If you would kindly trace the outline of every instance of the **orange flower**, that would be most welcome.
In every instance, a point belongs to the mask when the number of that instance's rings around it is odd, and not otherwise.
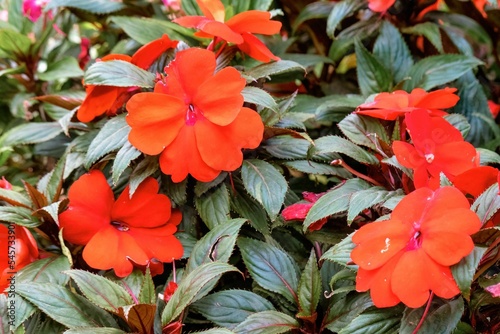
[[[400,141],[394,141],[392,147],[398,161],[404,166],[414,170],[414,183],[416,188],[427,186],[434,189],[439,188],[440,178],[441,171],[453,182],[453,177],[469,169],[479,165],[479,158],[475,148],[469,143],[464,141],[460,132],[444,119],[439,117],[431,117],[426,110],[417,110],[406,115],[406,121],[408,130],[412,139],[413,145]]]
[[[478,231],[481,225],[478,216],[470,209],[468,199],[455,187],[443,187],[433,191],[428,188],[420,188],[406,196],[395,208],[389,220],[370,223],[360,228],[353,236],[352,240],[357,245],[351,253],[351,258],[359,267],[356,279],[356,288],[360,293],[369,290],[374,303],[378,307],[390,307],[402,302],[409,307],[417,308],[425,304],[431,291],[441,298],[451,298],[458,294],[459,290],[454,280],[449,266],[456,264],[473,250],[474,244],[470,235]]]
[[[170,262],[175,259],[179,259],[183,254],[183,249],[181,244],[174,235],[181,220],[181,213],[177,211],[171,211],[171,204],[169,198],[162,194],[158,194],[159,185],[155,179],[149,178],[144,180],[130,199],[128,185],[116,201],[103,173],[98,170],[93,170],[82,176],[70,187],[68,195],[70,202],[68,209],[59,216],[60,226],[63,230],[63,236],[65,240],[78,245],[86,245],[83,251],[83,259],[93,268],[105,270],[113,268],[117,276],[124,277],[132,272],[134,264],[145,266],[155,261]]]
[[[223,3],[219,0],[196,0],[197,4],[205,16],[189,16],[177,18],[173,21],[184,27],[200,29],[196,34],[197,36],[210,38],[217,37],[227,42],[236,44],[239,49],[253,58],[263,62],[268,62],[271,60],[280,60],[280,58],[273,55],[269,49],[256,37],[252,34],[272,35],[279,32],[281,28],[281,22],[270,20],[271,14],[268,12],[256,10],[252,10],[240,13],[225,21],[225,11]]]
[[[190,174],[198,180],[204,182],[214,180],[221,171],[232,171],[241,166],[243,157],[241,148],[256,148],[262,139],[263,133],[263,123],[258,113],[251,109],[244,107],[241,92],[245,85],[245,81],[236,69],[228,67],[216,72],[216,61],[213,53],[204,49],[192,48],[177,53],[176,57],[165,70],[167,74],[166,79],[157,83],[153,92],[140,93],[133,96],[127,104],[128,115],[126,119],[131,128],[129,142],[145,154],[154,155],[161,153],[159,161],[162,172],[172,176],[173,182],[180,182]]]
[[[109,115],[115,115],[119,108],[122,107],[131,94],[139,89],[136,87],[120,87],[101,85],[86,85],[86,97],[77,112],[77,117],[80,122],[90,122],[96,117],[106,113]],[[116,54],[111,54],[102,58],[101,61],[120,60],[129,62],[143,69],[148,69],[157,58],[168,49],[176,47],[178,41],[171,41],[167,35],[163,35],[163,37],[147,44],[142,47],[131,57],[126,55]]]
[[[369,9],[375,12],[379,12],[383,13],[387,11],[395,2],[395,0],[368,0],[368,5]]]
[[[7,227],[4,225],[0,224],[0,243],[2,251],[0,254],[0,294],[7,288],[12,284],[10,280],[16,272],[37,259],[39,254],[36,242],[29,230],[24,227],[12,224]]]
[[[414,88],[410,94],[402,90],[398,90],[391,93],[385,92],[379,94],[375,97],[373,102],[366,103],[361,105],[356,109],[355,113],[370,116],[376,118],[388,120],[394,120],[398,117],[415,110],[423,109],[428,111],[431,116],[443,116],[448,114],[441,109],[451,108],[458,102],[459,98],[455,93],[457,88],[446,88],[427,93],[426,91],[420,88]]]

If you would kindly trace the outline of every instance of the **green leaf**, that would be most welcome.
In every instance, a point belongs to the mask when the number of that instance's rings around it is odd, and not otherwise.
[[[67,155],[65,154],[60,158],[55,167],[49,174],[48,178],[48,182],[44,186],[44,187],[40,189],[46,197],[50,202],[54,202],[58,200],[62,189],[64,171],[66,163]]]
[[[32,210],[26,208],[20,207],[0,206],[0,221],[8,223],[12,223],[29,228],[33,228],[39,226],[42,222],[32,215]]]
[[[385,68],[389,70],[392,76],[396,82],[402,82],[413,64],[412,56],[399,30],[387,20],[383,20],[380,32],[374,46],[373,52],[377,59],[383,64]]]
[[[357,266],[353,264],[348,264],[352,262],[351,261],[350,255],[352,251],[356,245],[352,241],[352,235],[355,233],[351,233],[351,234],[341,241],[326,251],[322,256],[320,260],[326,260],[334,262],[342,265],[348,268],[356,270]]]
[[[500,155],[497,153],[493,151],[483,148],[476,148],[476,150],[480,155],[480,165],[496,164],[500,164]]]
[[[295,30],[303,23],[308,20],[314,19],[318,19],[327,18],[335,5],[336,4],[332,2],[328,2],[319,1],[310,3],[305,6],[296,18],[293,23],[293,30]]]
[[[470,254],[465,257],[458,263],[452,266],[451,265],[451,269],[453,276],[465,299],[469,301],[470,299],[471,284],[472,284],[474,275],[479,265],[479,263],[487,249],[484,247],[480,247],[476,246]]]
[[[169,36],[171,40],[181,40],[191,45],[197,44],[197,39],[193,38],[193,32],[189,29],[169,21],[142,17],[120,16],[114,16],[110,19],[121,28],[133,39],[141,44],[146,44],[152,41],[161,38],[165,33]]]
[[[395,196],[405,195],[401,188],[396,191],[389,191],[382,187],[371,187],[371,188],[359,191],[353,194],[350,198],[347,219],[348,225],[350,225],[355,218],[364,210],[372,207],[378,204],[382,204],[389,199]]]
[[[466,117],[460,114],[451,114],[444,116],[445,121],[446,120],[458,130],[461,132],[463,138],[466,138],[471,128],[471,126],[468,121]]]
[[[207,284],[219,279],[221,275],[229,271],[238,271],[235,267],[224,263],[216,262],[212,262],[203,264],[197,267],[185,277],[180,282],[177,289],[171,297],[164,309],[161,316],[161,322],[163,326],[173,321],[182,313],[184,309],[194,301],[203,297],[210,291],[204,290],[202,295],[200,292]]]
[[[212,328],[210,329],[194,333],[197,334],[236,334],[232,331],[224,328]]]
[[[412,66],[408,74],[411,79],[406,81],[403,86],[405,91],[410,91],[415,88],[419,87],[427,91],[437,86],[445,84],[459,78],[472,69],[482,64],[482,62],[476,58],[457,54],[446,54],[444,55],[429,56],[421,60]]]
[[[51,0],[46,7],[45,11],[55,8],[60,7],[67,7],[79,9],[87,11],[96,14],[107,14],[113,12],[119,11],[126,8],[126,5],[120,2],[112,2],[105,0]]]
[[[372,165],[378,165],[379,163],[378,159],[373,155],[369,153],[362,148],[351,142],[350,141],[338,136],[323,136],[316,140],[311,150],[314,154],[335,153],[341,153],[346,155],[362,163]]]
[[[351,141],[355,144],[365,146],[377,151],[381,149],[380,140],[388,145],[391,141],[385,128],[380,121],[371,117],[352,113],[343,119],[338,125],[343,134]]]
[[[400,320],[402,315],[402,307],[392,307],[394,308],[377,309],[366,311],[358,316],[350,323],[339,332],[339,334],[364,334],[368,333],[373,334],[385,334],[398,333],[398,329],[400,324]],[[426,331],[421,333],[427,333]]]
[[[85,327],[118,327],[111,315],[95,306],[90,302],[86,300],[82,297],[73,293],[68,289],[52,283],[31,283],[19,283],[16,287],[16,292],[37,307],[48,316],[54,320],[70,328]]]
[[[35,215],[49,221],[51,220],[57,224],[59,227],[59,215],[67,205],[69,201],[70,200],[66,198],[65,200],[62,200],[43,207],[34,212],[34,216]]]
[[[264,161],[253,159],[243,160],[241,175],[245,188],[257,201],[263,205],[271,220],[275,220],[283,204],[288,185],[285,179],[274,166]]]
[[[13,128],[7,132],[0,138],[0,142],[4,146],[13,146],[25,144],[32,144],[44,142],[54,138],[58,135],[63,131],[62,127],[56,122],[39,122],[37,123],[31,123],[23,124]]]
[[[239,182],[234,184],[237,192],[230,196],[231,206],[232,210],[236,211],[242,218],[248,219],[252,227],[253,227],[258,231],[265,235],[270,233],[268,225],[268,218],[265,209],[244,190],[242,185]]]
[[[222,172],[222,173],[218,175],[216,179],[210,182],[197,182],[194,188],[194,192],[197,197],[199,197],[205,193],[209,190],[215,187],[225,180],[228,175],[226,172]]]
[[[128,141],[128,135],[130,131],[130,127],[125,120],[125,115],[120,115],[108,120],[91,143],[85,159],[85,167],[88,168],[100,158],[111,152],[122,148]]]
[[[352,94],[340,95],[332,94],[334,95],[329,95],[323,98],[321,103],[316,107],[315,114],[316,120],[321,121],[338,122],[344,119],[346,115],[354,111],[356,107],[363,103],[366,100],[360,95]]]
[[[156,302],[156,293],[154,283],[149,269],[148,267],[144,276],[144,280],[138,297],[139,304],[143,304],[154,305]]]
[[[294,62],[298,63],[305,68],[312,67],[319,64],[324,63],[333,63],[333,61],[329,58],[321,55],[313,54],[291,53],[288,53],[280,55],[281,59],[286,60],[294,61]]]
[[[225,184],[221,184],[217,189],[209,194],[205,194],[200,197],[195,198],[195,202],[196,208],[201,218],[210,230],[219,225],[224,224],[230,219],[230,204],[229,195]]]
[[[295,264],[290,256],[282,250],[268,243],[247,238],[239,238],[238,244],[245,264],[250,274],[257,284],[268,290],[281,294],[289,301],[293,303],[297,302],[298,275]]]
[[[441,38],[441,33],[438,24],[430,21],[418,24],[408,27],[402,29],[402,32],[405,33],[420,36],[424,36],[429,40],[439,53],[444,53],[443,44]]]
[[[312,250],[308,261],[302,273],[299,284],[298,290],[299,312],[298,316],[303,317],[312,317],[316,312],[316,308],[319,302],[320,296],[322,292],[321,279],[318,267],[317,259],[314,250]]]
[[[247,86],[243,89],[241,93],[244,98],[244,102],[251,103],[274,110],[274,111],[278,111],[278,106],[276,102],[272,96],[268,93],[260,88]]]
[[[152,73],[142,69],[129,62],[121,60],[112,60],[108,61],[103,61],[92,64],[85,73],[84,82],[88,85],[103,85],[119,87],[133,87],[152,88],[154,85],[155,75]]]
[[[278,334],[288,332],[294,329],[298,329],[300,325],[294,318],[286,314],[272,310],[267,311],[263,311],[249,315],[246,320],[239,324],[234,330],[238,334]]]
[[[250,315],[261,311],[274,310],[274,306],[269,301],[257,294],[246,290],[225,290],[209,295],[198,301],[191,306],[195,311],[201,314],[206,318],[219,326],[231,329],[234,329],[238,324],[242,322]]]
[[[257,66],[252,68],[244,73],[254,79],[268,78],[273,75],[282,74],[298,71],[305,72],[305,68],[299,64],[293,61],[287,60],[280,60],[280,61],[263,64]]]
[[[129,166],[133,160],[140,156],[141,152],[134,147],[127,140],[119,150],[113,162],[112,171],[112,176],[113,182],[115,185],[118,181],[121,175],[125,170]]]
[[[350,199],[353,194],[358,191],[370,188],[370,185],[366,182],[357,178],[355,179],[349,179],[344,183],[323,195],[313,206],[308,213],[304,222],[304,231],[313,223],[319,220],[330,216],[337,213],[343,212],[348,210]]]
[[[343,179],[348,179],[352,175],[342,167],[336,166],[332,166],[328,164],[315,162],[308,160],[296,160],[294,161],[287,161],[282,164],[293,169],[304,173],[322,175],[333,175],[341,177]]]
[[[38,73],[38,79],[45,81],[53,81],[61,79],[79,77],[83,76],[84,73],[81,69],[76,58],[72,57],[65,57],[58,61],[49,64],[46,71],[42,73]]]
[[[460,320],[464,311],[464,303],[462,298],[458,298],[453,300],[447,300],[434,298],[428,313],[423,323],[418,332],[421,333],[452,333],[456,327]],[[401,326],[399,330],[399,334],[412,334],[423,315],[425,307],[415,309],[407,308],[401,321]]]
[[[16,206],[20,206],[28,208],[30,208],[32,205],[31,201],[28,198],[21,194],[13,190],[3,189],[5,188],[0,188],[0,200],[4,201],[12,205]]]
[[[186,275],[202,264],[216,261],[221,262],[228,262],[233,250],[240,229],[246,221],[245,219],[235,219],[227,221],[225,224],[218,225],[200,239],[196,244],[191,252],[191,255],[185,269]]]
[[[348,295],[338,300],[330,306],[323,321],[324,327],[334,332],[338,332],[349,324],[358,316],[369,307],[373,306],[373,303],[369,294],[370,293],[361,293],[363,294]]]
[[[7,298],[7,294],[1,294],[0,297],[0,306],[2,310],[4,310],[0,315],[0,331],[3,333],[11,333],[11,325],[13,320],[12,319],[9,315],[9,313],[13,313],[13,317],[15,318],[17,312],[16,305],[9,302],[12,300]]]
[[[94,304],[106,310],[116,313],[118,313],[120,307],[133,304],[134,302],[128,292],[123,288],[117,284],[101,276],[81,270],[70,270],[64,272],[74,280],[82,294]]]
[[[499,185],[496,183],[492,185],[475,200],[471,207],[472,210],[476,212],[480,219],[483,226],[488,220],[492,218],[495,213],[500,209],[500,197],[498,194]]]
[[[0,29],[0,49],[13,57],[17,58],[20,56],[28,54],[31,44],[31,40],[26,36],[20,33],[10,29]]]
[[[355,47],[357,70],[357,76],[360,89],[362,94],[365,96],[376,93],[388,91],[392,84],[392,79],[390,73],[379,60],[366,49],[361,42],[357,41],[355,43]]]
[[[365,6],[365,2],[361,0],[348,0],[340,2],[335,3],[335,4],[327,19],[327,28],[326,32],[331,38],[335,38],[335,31],[341,22],[346,18],[352,15],[364,6]]]
[[[262,146],[268,153],[277,158],[282,159],[307,159],[307,152],[310,145],[310,142],[305,139],[298,138],[294,138],[288,135],[278,136],[270,138],[264,142]]]
[[[127,291],[133,299],[139,300],[141,292],[143,288],[146,283],[147,278],[140,269],[134,269],[131,274],[123,278],[119,278],[112,272],[107,272],[106,277],[114,282]]]
[[[129,196],[132,196],[135,192],[140,184],[148,177],[155,173],[158,169],[158,162],[156,157],[152,156],[145,156],[144,158],[136,167],[132,172],[130,176],[129,185],[130,186],[129,191]]]
[[[62,334],[127,334],[127,333],[119,329],[114,328],[94,327],[91,327],[87,328],[69,329]]]

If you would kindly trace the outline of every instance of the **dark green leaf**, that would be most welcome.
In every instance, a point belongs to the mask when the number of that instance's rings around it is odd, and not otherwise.
[[[293,329],[298,329],[300,325],[294,318],[286,314],[276,311],[270,310],[268,311],[263,311],[249,315],[246,319],[234,329],[234,332],[238,334],[278,334],[288,332]]]
[[[245,87],[241,93],[243,96],[245,102],[254,104],[271,109],[278,112],[278,106],[276,102],[272,96],[268,93],[260,88],[252,87]]]
[[[42,222],[32,215],[32,210],[22,207],[0,206],[0,221],[8,223],[11,223],[26,227],[33,228],[39,226]]]
[[[118,181],[121,175],[130,164],[133,160],[140,156],[141,152],[134,147],[127,140],[119,150],[113,163],[112,170],[112,176],[113,182],[115,185]]]
[[[439,26],[433,22],[426,22],[418,24],[402,29],[403,33],[426,37],[429,40],[439,53],[444,53],[443,44],[441,38],[441,34]]]
[[[353,194],[358,191],[370,188],[370,184],[360,179],[357,178],[348,180],[344,183],[332,190],[328,192],[315,203],[308,213],[304,222],[304,231],[313,223],[319,220],[330,216],[337,213],[343,212],[348,210],[350,199]]]
[[[193,249],[185,270],[186,274],[190,273],[196,268],[205,263],[216,261],[223,262],[227,262],[232,254],[239,230],[245,222],[245,219],[234,219],[228,221],[224,224],[220,224],[214,228],[199,240],[196,244]]]
[[[369,52],[360,42],[356,42],[355,47],[357,70],[358,83],[362,94],[365,96],[376,93],[388,91],[392,84],[391,74],[377,58],[371,54]]]
[[[1,50],[14,57],[18,57],[23,55],[27,55],[30,47],[31,46],[31,42],[29,38],[20,33],[10,29],[0,29],[0,50]]]
[[[64,272],[73,279],[84,296],[94,304],[106,310],[118,313],[120,307],[126,306],[134,303],[128,292],[123,288],[117,284],[101,276],[81,270],[70,270]]]
[[[332,166],[328,164],[315,162],[308,160],[296,160],[294,161],[288,161],[284,162],[284,165],[301,172],[310,174],[327,175],[333,175],[341,177],[343,179],[351,178],[351,174],[342,167],[336,166]]]
[[[304,22],[308,20],[315,19],[320,19],[328,17],[332,9],[336,4],[332,2],[328,2],[318,1],[316,2],[310,3],[305,6],[299,14],[295,20],[293,24],[293,29],[295,30]]]
[[[310,142],[305,139],[291,137],[291,136],[286,135],[284,136],[278,136],[270,138],[264,142],[262,146],[268,153],[277,158],[282,159],[307,159],[307,152],[310,145]]]
[[[230,218],[230,204],[229,195],[225,184],[221,184],[216,190],[208,194],[203,195],[195,199],[196,208],[201,218],[210,230],[214,229],[214,227],[225,224]]]
[[[362,163],[373,165],[378,165],[379,163],[377,158],[360,147],[349,141],[341,137],[335,136],[324,136],[316,140],[311,150],[314,154],[335,153],[341,153],[346,155]]]
[[[161,322],[163,326],[175,320],[183,311],[183,310],[195,300],[200,299],[210,292],[207,290],[203,290],[204,294],[199,293],[207,284],[219,279],[221,275],[229,271],[237,271],[236,267],[220,262],[213,262],[203,264],[197,267],[185,277],[184,276],[173,295],[166,305],[161,316]]]
[[[429,90],[437,86],[445,84],[459,78],[472,69],[482,64],[482,62],[475,58],[463,55],[455,54],[446,54],[426,57],[412,66],[408,74],[411,79],[404,82],[404,89],[409,91],[417,87],[421,88],[425,90]]]
[[[127,334],[127,333],[119,329],[114,328],[94,327],[91,327],[87,328],[69,329],[62,334]]]
[[[479,265],[480,261],[487,249],[488,248],[480,247],[476,246],[470,254],[465,257],[458,263],[450,267],[454,278],[463,295],[466,300],[470,300],[470,296],[471,284],[472,284],[474,275]]]
[[[324,326],[328,329],[334,332],[338,332],[348,325],[365,310],[374,305],[368,292],[367,293],[357,294],[353,296],[346,296],[340,299],[331,305],[323,322]]]
[[[316,312],[316,308],[319,302],[320,296],[322,292],[321,289],[321,279],[318,267],[317,259],[314,250],[312,250],[308,261],[302,273],[299,284],[298,290],[299,312],[298,316],[305,317],[312,317]]]
[[[66,163],[67,156],[63,155],[56,164],[55,168],[51,171],[49,175],[47,184],[43,187],[39,188],[50,202],[54,202],[58,200],[61,192],[62,191],[62,187],[64,171]]]
[[[357,265],[351,264],[351,260],[350,255],[352,251],[356,245],[352,241],[352,237],[353,233],[352,233],[340,242],[329,249],[323,254],[320,260],[326,260],[334,262],[342,265],[348,268],[353,269],[357,269]]]
[[[345,1],[337,2],[334,6],[328,17],[327,22],[327,28],[326,32],[331,38],[335,38],[335,31],[341,22],[347,17],[352,15],[361,8],[366,5],[365,1],[359,0],[347,0]]]
[[[237,183],[236,188],[237,192],[232,194],[230,197],[231,205],[232,210],[236,211],[242,218],[248,219],[250,223],[255,229],[263,234],[269,234],[268,219],[266,212],[262,206],[255,200]]]
[[[400,325],[400,321],[402,314],[402,309],[399,307],[392,307],[394,308],[378,309],[367,311],[361,314],[339,332],[339,334],[364,334],[368,333],[373,334],[396,334]]]
[[[0,200],[4,201],[12,205],[16,206],[20,206],[28,208],[30,208],[32,205],[31,201],[28,198],[21,194],[13,190],[3,189],[5,188],[0,188]]]
[[[432,303],[429,311],[423,323],[418,332],[421,333],[452,333],[456,327],[462,316],[464,309],[464,303],[462,298],[458,298],[453,300],[435,299]],[[401,321],[401,326],[399,330],[399,334],[412,334],[423,315],[425,307],[415,309],[407,308]]]
[[[131,174],[129,184],[130,188],[129,189],[129,195],[132,196],[139,186],[146,178],[150,176],[158,170],[158,162],[156,157],[152,156],[145,156],[143,160],[138,164]]]
[[[195,187],[194,190],[195,195],[199,197],[209,190],[218,185],[225,180],[228,175],[226,172],[222,172],[216,179],[210,182],[197,182]]]
[[[53,220],[59,227],[59,215],[67,205],[69,201],[70,200],[66,198],[65,200],[58,201],[46,206],[41,208],[34,213],[37,217],[42,217],[47,220]]]
[[[400,188],[396,191],[389,191],[382,187],[376,186],[365,190],[361,190],[353,194],[350,199],[348,211],[347,220],[349,226],[359,213],[368,208],[370,208],[378,204],[382,204],[390,198],[396,196],[400,196],[405,194]]]
[[[356,144],[368,147],[378,152],[381,148],[379,141],[389,144],[391,140],[388,135],[386,130],[379,120],[373,118],[352,113],[343,119],[338,125],[343,134],[351,141]]]
[[[272,221],[275,220],[283,204],[288,185],[284,177],[270,164],[262,160],[250,159],[243,161],[242,170],[242,178],[245,188],[257,201],[263,205]]]
[[[263,64],[257,66],[252,68],[248,71],[244,73],[254,79],[267,78],[273,75],[282,74],[298,71],[305,72],[305,69],[299,64],[295,62],[287,60],[280,60],[280,61]]]
[[[244,290],[225,290],[207,296],[193,304],[192,307],[195,311],[203,315],[204,317],[218,325],[226,328],[233,329],[240,323],[244,321],[249,315],[259,312],[269,310],[274,310],[274,306],[266,299],[252,292]]]
[[[197,44],[197,40],[193,38],[193,34],[191,30],[169,21],[142,17],[120,16],[114,16],[110,19],[124,30],[127,35],[141,44],[146,44],[156,39],[161,38],[165,33],[169,36],[171,40],[181,40],[192,45]]]
[[[374,54],[377,58],[384,66],[384,67],[390,71],[392,76],[396,82],[401,82],[407,75],[408,71],[413,64],[413,60],[410,51],[398,29],[388,21],[384,20],[381,27],[380,33],[375,43],[373,51]]]
[[[85,327],[117,327],[117,324],[110,314],[100,309],[82,297],[73,293],[68,289],[52,283],[19,283],[16,287],[16,292],[36,306],[48,316],[54,320],[70,328]]]
[[[471,207],[471,209],[477,213],[480,219],[482,224],[485,224],[488,220],[492,218],[495,213],[500,209],[500,196],[498,196],[499,184],[493,184],[483,193],[477,198]]]
[[[130,127],[125,120],[125,115],[121,115],[108,120],[91,143],[85,159],[85,167],[88,168],[100,158],[109,153],[123,147],[128,141],[128,135],[130,131]]]
[[[129,62],[121,60],[111,60],[109,61],[103,61],[92,64],[85,73],[84,82],[89,85],[103,85],[121,87],[132,87],[153,88],[155,77],[153,73],[144,70]]]
[[[324,98],[322,102],[318,105],[315,112],[316,120],[321,121],[325,121],[338,122],[345,118],[347,114],[348,114],[355,110],[355,108],[364,102],[365,100],[362,96],[353,94],[348,94],[346,95],[330,95]]]
[[[77,60],[73,57],[65,57],[58,61],[49,64],[46,71],[42,73],[38,73],[38,79],[45,81],[53,81],[61,79],[79,77],[83,76],[84,72],[81,70]]]
[[[296,271],[292,258],[282,250],[268,243],[247,238],[239,238],[238,243],[243,259],[250,274],[257,284],[268,290],[281,294],[289,301],[293,303],[297,303],[298,274]]]
[[[500,164],[500,155],[497,153],[493,151],[483,148],[476,148],[476,150],[480,155],[480,165],[496,164]]]
[[[104,0],[51,0],[45,9],[47,12],[47,10],[59,7],[69,7],[84,10],[96,14],[107,14],[113,12],[119,11],[127,7],[125,5],[124,3]]]
[[[443,117],[452,125],[461,132],[462,136],[462,137],[466,138],[471,128],[470,124],[467,120],[467,118],[460,114],[450,114]]]
[[[144,280],[138,297],[139,304],[143,304],[154,305],[156,302],[156,295],[154,283],[149,269],[148,267],[144,276]]]
[[[0,142],[4,146],[12,146],[26,144],[32,144],[44,142],[54,138],[58,135],[63,131],[62,127],[56,122],[40,122],[38,123],[31,123],[23,124],[13,128],[7,132],[0,138]]]
[[[323,63],[333,63],[333,62],[330,58],[323,56],[315,54],[309,54],[291,53],[287,53],[279,56],[284,60],[288,60],[293,61],[299,64],[305,68],[314,66]]]

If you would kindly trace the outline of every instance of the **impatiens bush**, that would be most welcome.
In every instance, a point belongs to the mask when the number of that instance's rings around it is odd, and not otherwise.
[[[479,333],[500,333],[500,124],[500,9],[496,1],[462,0],[349,0],[327,1],[283,0],[137,0],[0,0],[0,283],[1,333],[159,333],[249,334]]]

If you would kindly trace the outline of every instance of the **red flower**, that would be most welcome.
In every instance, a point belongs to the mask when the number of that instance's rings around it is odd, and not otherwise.
[[[488,100],[488,103],[489,109],[491,113],[493,118],[496,118],[498,115],[500,111],[500,104],[496,104],[496,103],[490,100]]]
[[[118,109],[124,104],[131,94],[138,89],[135,87],[119,87],[102,85],[98,86],[92,85],[86,85],[86,97],[82,104],[78,110],[77,115],[78,120],[82,122],[90,122],[96,117],[106,113],[109,115],[115,115]],[[167,35],[163,35],[163,37],[147,44],[142,47],[131,57],[126,55],[116,54],[111,54],[102,58],[101,61],[120,60],[129,62],[143,69],[148,69],[157,58],[168,49],[176,47],[178,41],[171,41]]]
[[[356,288],[360,293],[369,290],[374,303],[378,307],[390,307],[402,302],[409,307],[417,308],[425,304],[431,291],[441,298],[451,298],[458,294],[459,290],[454,280],[449,266],[457,263],[474,249],[474,244],[470,235],[478,231],[481,225],[478,217],[469,207],[469,202],[459,190],[453,187],[442,187],[435,191],[428,188],[420,188],[406,196],[395,208],[389,220],[367,224],[359,229],[353,236],[352,240],[357,245],[351,253],[351,258],[359,267],[356,279]]]
[[[167,74],[166,80],[157,83],[154,92],[140,93],[133,96],[127,104],[128,115],[126,120],[131,127],[129,142],[145,154],[153,155],[160,154],[159,163],[163,173],[171,175],[174,182],[180,182],[190,174],[200,181],[207,182],[216,178],[221,171],[232,171],[241,166],[243,157],[241,148],[256,148],[262,139],[263,133],[263,123],[258,113],[244,106],[241,92],[246,82],[235,68],[227,67],[215,73],[216,61],[213,53],[204,49],[191,48],[177,53],[176,57],[165,70]]]
[[[456,176],[453,181],[453,185],[461,191],[466,195],[470,196],[474,199],[480,195],[488,188],[493,184],[497,183],[497,180],[500,176],[499,170],[493,167],[487,166],[481,166],[472,168]]]
[[[137,189],[133,196],[129,198],[129,186],[126,187],[116,201],[103,173],[98,170],[93,170],[82,176],[70,187],[68,195],[70,202],[69,208],[59,216],[60,226],[63,230],[63,237],[69,242],[80,245],[86,245],[83,252],[83,259],[93,268],[105,270],[113,268],[117,276],[122,277],[129,275],[133,269],[133,264],[144,266],[155,260],[170,262],[175,259],[179,259],[183,254],[183,249],[181,244],[174,235],[181,220],[181,212],[171,210],[170,200],[164,194],[158,194],[159,185],[154,178],[147,178]]]
[[[38,258],[39,254],[36,242],[29,230],[21,226],[10,224],[8,228],[4,225],[0,224],[0,243],[2,251],[0,254],[0,293],[2,292],[12,284],[10,280],[14,275],[15,273]]]
[[[4,176],[3,175],[1,180],[0,178],[0,188],[7,189],[5,190],[10,190],[12,189],[12,185],[6,180]]]
[[[375,12],[379,12],[383,13],[387,11],[395,2],[395,0],[368,0],[368,5],[369,9]]]
[[[223,3],[219,0],[196,0],[197,4],[205,16],[187,16],[178,18],[173,21],[184,27],[195,28],[201,30],[195,34],[201,37],[217,37],[227,42],[236,44],[239,49],[253,58],[263,62],[268,62],[271,60],[280,60],[280,58],[273,55],[269,49],[256,37],[253,34],[273,35],[279,32],[281,28],[281,22],[270,20],[271,16],[269,12],[253,10],[240,13],[225,21],[225,11]]]
[[[469,169],[479,165],[479,159],[475,147],[469,143],[464,141],[460,132],[444,119],[439,117],[431,117],[427,111],[420,109],[406,115],[406,124],[412,140],[413,145],[400,141],[394,141],[392,148],[398,160],[403,166],[414,169],[414,183],[416,188],[428,186],[434,189],[439,188],[440,173],[443,172],[453,183],[453,177]]]
[[[309,211],[319,198],[323,196],[326,193],[319,193],[319,194],[308,192],[303,192],[302,195],[307,202],[299,202],[291,205],[285,208],[282,212],[282,216],[286,221],[297,220],[304,220],[306,217]],[[308,228],[311,231],[320,230],[325,223],[327,222],[327,218],[323,218],[311,224]]]
[[[446,88],[427,93],[426,91],[420,88],[416,88],[410,93],[400,90],[395,91],[391,93],[383,92],[374,97],[374,101],[360,105],[355,112],[359,114],[370,116],[376,118],[388,120],[394,120],[398,117],[413,111],[423,109],[427,111],[432,116],[443,116],[448,114],[441,109],[451,108],[458,102],[459,98],[455,93],[457,88]]]

